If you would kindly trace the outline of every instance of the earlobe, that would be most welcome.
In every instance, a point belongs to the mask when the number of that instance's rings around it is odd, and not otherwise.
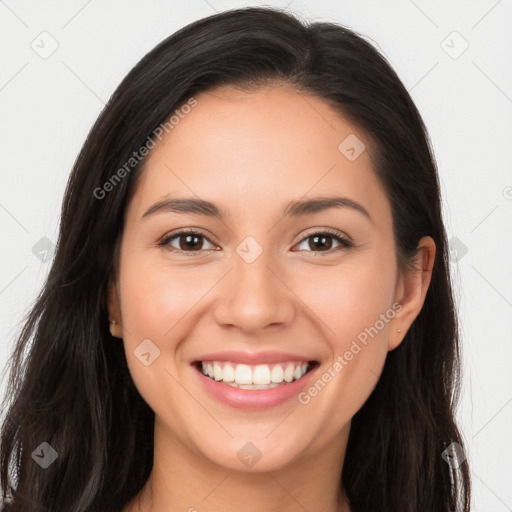
[[[118,338],[122,338],[123,329],[122,331],[121,317],[118,294],[116,284],[112,279],[109,284],[107,294],[107,304],[109,319],[109,329],[112,336]]]
[[[403,340],[406,333],[421,310],[431,281],[435,258],[436,250],[435,242],[429,235],[421,239],[418,244],[418,251],[416,257],[414,268],[407,268],[404,273],[400,278],[400,283],[397,289],[396,301],[400,303],[402,307],[395,317],[394,321],[396,328],[390,331],[388,342],[388,351],[394,350]]]

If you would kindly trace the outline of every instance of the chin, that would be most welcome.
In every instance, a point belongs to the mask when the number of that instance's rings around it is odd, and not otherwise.
[[[232,471],[252,473],[266,472],[280,469],[292,463],[300,453],[305,445],[291,440],[288,435],[288,443],[280,436],[276,436],[271,440],[273,434],[268,434],[275,425],[267,432],[262,430],[256,436],[234,437],[226,441],[207,446],[205,450],[201,450],[205,456],[214,463]]]

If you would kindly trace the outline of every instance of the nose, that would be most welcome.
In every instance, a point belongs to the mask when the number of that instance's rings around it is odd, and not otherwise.
[[[290,325],[296,313],[293,293],[280,273],[270,261],[265,252],[254,261],[249,263],[236,255],[234,259],[234,267],[220,284],[219,293],[219,298],[214,309],[214,317],[217,323],[222,326],[235,326],[246,333],[254,333],[264,328]]]

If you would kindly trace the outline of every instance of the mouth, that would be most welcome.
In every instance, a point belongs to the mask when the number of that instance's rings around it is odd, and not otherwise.
[[[207,361],[194,361],[192,364],[202,375],[218,383],[234,388],[245,390],[264,390],[287,386],[294,382],[302,379],[319,365],[318,361],[285,361],[278,363],[252,365],[226,361],[205,360]]]

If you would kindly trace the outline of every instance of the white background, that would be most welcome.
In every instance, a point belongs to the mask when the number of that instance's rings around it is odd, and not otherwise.
[[[369,37],[392,64],[415,100],[430,132],[440,171],[446,227],[454,249],[452,266],[463,335],[464,372],[463,397],[458,414],[466,440],[474,484],[474,510],[478,512],[512,512],[512,345],[510,335],[512,324],[512,39],[512,0],[450,1],[395,0],[387,3],[377,1],[290,0],[272,3],[310,19],[339,22]],[[0,366],[4,368],[21,322],[42,284],[51,262],[38,259],[31,249],[44,237],[56,242],[59,213],[65,184],[75,158],[93,122],[118,83],[145,53],[174,31],[195,20],[225,9],[263,3],[209,0],[165,1],[116,1],[80,0],[53,2],[7,0],[0,3],[0,127],[1,131],[0,196],[0,228],[2,248],[0,255]],[[33,48],[50,50],[53,38],[58,44],[57,50],[44,60]],[[5,376],[0,382],[0,392],[5,393]]]

